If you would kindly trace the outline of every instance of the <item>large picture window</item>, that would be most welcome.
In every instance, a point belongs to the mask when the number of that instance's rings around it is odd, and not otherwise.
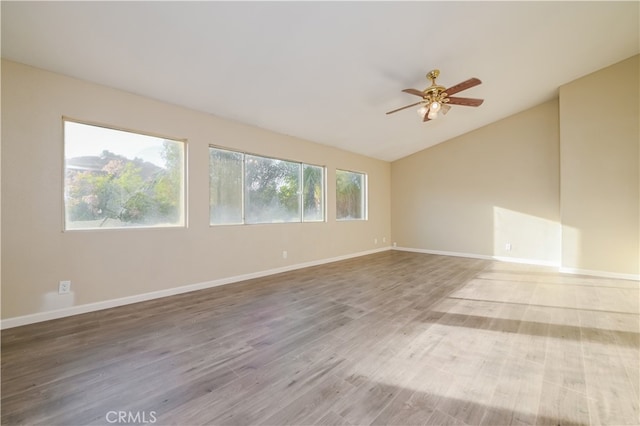
[[[65,230],[145,227],[176,227],[185,226],[185,142],[71,121],[64,119],[64,157],[65,173],[64,192]]]
[[[324,220],[324,167],[279,159],[246,154],[210,146],[210,225],[300,222],[315,222]]]
[[[336,220],[367,220],[367,205],[366,201],[367,195],[367,190],[366,186],[367,182],[366,175],[362,173],[340,170],[336,170]]]

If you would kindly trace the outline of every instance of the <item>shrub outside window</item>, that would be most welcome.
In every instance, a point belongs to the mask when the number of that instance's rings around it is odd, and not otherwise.
[[[64,190],[65,230],[167,227],[185,227],[185,142],[77,122],[64,119],[64,159],[65,173]]]
[[[336,170],[336,220],[367,220],[367,205],[366,201],[367,195],[367,183],[366,174],[341,170]]]

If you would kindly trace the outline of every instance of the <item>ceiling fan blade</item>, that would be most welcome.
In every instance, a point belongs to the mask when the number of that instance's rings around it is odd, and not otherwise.
[[[451,95],[470,88],[475,86],[481,84],[481,80],[480,80],[476,78],[472,78],[470,79],[455,85],[445,90],[445,92],[449,95]]]
[[[448,97],[449,101],[448,104],[453,105],[471,106],[474,107],[480,106],[484,101],[483,99],[470,98],[456,97]]]
[[[407,93],[422,97],[424,97],[424,92],[421,91],[416,89],[405,89],[401,91]]]
[[[420,104],[423,102],[421,101],[402,107],[388,112],[386,113],[387,115],[390,114],[406,109]]]
[[[432,120],[428,117],[429,113],[427,110],[427,113],[426,111],[423,119],[423,122],[426,122]]]

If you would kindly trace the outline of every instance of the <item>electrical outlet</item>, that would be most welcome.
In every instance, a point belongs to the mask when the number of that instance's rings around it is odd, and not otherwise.
[[[376,244],[378,244],[378,239],[376,238],[374,238],[374,244],[378,245]]]
[[[61,281],[59,282],[59,286],[58,293],[61,294],[67,294],[70,292],[71,286],[71,281],[65,280],[67,281]]]
[[[506,243],[505,246],[505,250],[507,251],[511,251],[512,249],[512,244],[510,243]]]
[[[287,251],[283,251],[282,253],[282,257],[283,259],[287,259],[288,255]]]
[[[386,243],[386,237],[383,237],[382,240],[383,243]]]

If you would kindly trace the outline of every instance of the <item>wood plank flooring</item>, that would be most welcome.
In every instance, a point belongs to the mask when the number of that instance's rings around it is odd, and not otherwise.
[[[295,424],[342,425],[535,425],[640,425],[639,409],[640,353],[639,292],[638,282],[558,274],[551,269],[498,262],[391,251],[167,298],[2,331],[2,424],[64,425],[110,424],[125,412],[124,423],[182,425],[278,425]]]

